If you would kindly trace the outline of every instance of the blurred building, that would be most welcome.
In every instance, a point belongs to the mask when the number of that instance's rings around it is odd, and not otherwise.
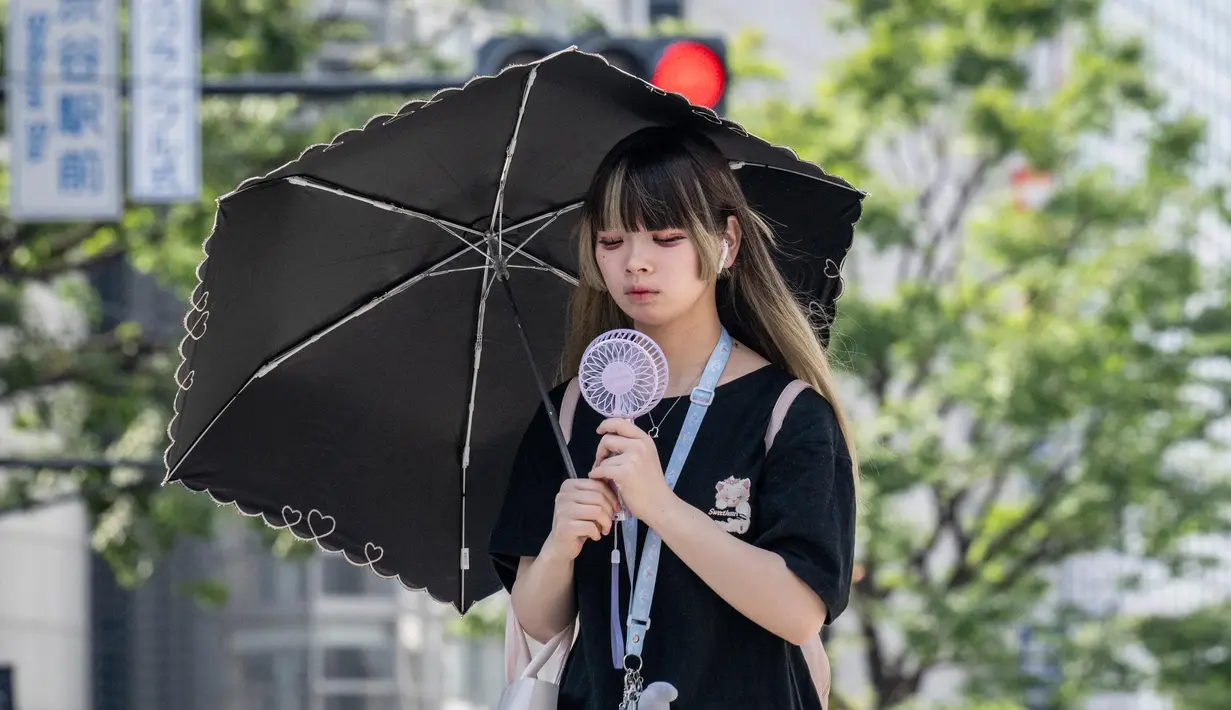
[[[450,608],[345,561],[341,556],[320,553],[304,561],[290,562],[276,558],[237,514],[211,542],[183,541],[158,568],[153,578],[134,591],[118,589],[104,563],[96,561],[92,592],[93,710],[469,710],[488,707],[500,693],[503,671],[500,645],[492,641],[472,641],[449,634],[448,626],[458,615]],[[188,588],[206,579],[225,582],[229,596],[224,607],[201,606],[188,594]]]
[[[11,666],[18,710],[85,710],[89,707],[90,643],[88,531],[83,510],[76,504],[51,506],[38,511],[0,516],[0,667]]]
[[[1202,155],[1207,178],[1225,180],[1231,176],[1231,4],[1218,0],[1174,0],[1166,4],[1142,0],[1104,0],[1104,16],[1109,27],[1139,34],[1146,39],[1153,64],[1161,84],[1168,92],[1174,110],[1195,112],[1207,120],[1207,144]],[[1216,227],[1211,220],[1211,231],[1202,250],[1212,259],[1231,262],[1231,233]]]

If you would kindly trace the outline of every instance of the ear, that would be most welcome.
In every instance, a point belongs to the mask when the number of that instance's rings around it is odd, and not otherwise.
[[[729,252],[723,268],[730,268],[735,262],[742,243],[742,227],[737,217],[731,214],[727,219],[727,223],[724,237],[729,245]]]
[[[715,486],[716,490],[717,491],[721,492],[725,486],[725,482],[723,481],[718,481]]]
[[[746,492],[750,490],[750,479],[743,479],[741,482],[741,486]]]

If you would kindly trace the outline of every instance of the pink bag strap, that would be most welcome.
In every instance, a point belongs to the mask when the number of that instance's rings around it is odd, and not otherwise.
[[[821,700],[823,709],[828,707],[829,694],[831,681],[831,667],[819,634],[801,646],[813,683]],[[765,451],[770,449],[792,404],[801,392],[812,387],[806,382],[797,378],[784,388],[775,404],[765,435]]]
[[[572,425],[580,393],[579,379],[575,377],[569,383],[563,396],[562,402],[559,411],[559,420],[564,439],[566,443],[570,442]]]
[[[785,417],[792,403],[803,390],[811,388],[808,383],[800,379],[796,379],[787,385],[779,396],[771,415],[770,422],[765,435],[765,446],[766,452],[770,449],[783,423]]]

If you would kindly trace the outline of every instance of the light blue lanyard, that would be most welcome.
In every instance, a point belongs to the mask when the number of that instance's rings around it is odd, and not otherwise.
[[[692,390],[689,409],[665,472],[665,480],[672,490],[675,486],[707,410],[714,398],[717,384],[731,352],[732,338],[724,327],[697,386]],[[648,529],[636,575],[632,580],[632,594],[621,666],[627,668],[627,660],[636,657],[640,671],[641,652],[650,623],[649,613],[654,592],[661,549],[661,538],[654,530]],[[634,556],[638,534],[636,518],[629,514],[626,520],[621,523],[625,553],[627,557],[630,575],[636,560]],[[612,641],[620,640],[617,633]]]

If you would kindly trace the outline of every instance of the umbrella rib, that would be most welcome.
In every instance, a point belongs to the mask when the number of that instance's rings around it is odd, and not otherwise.
[[[577,280],[566,273],[547,265],[534,265],[508,264],[506,268],[513,269],[520,269],[538,271],[555,275],[568,282],[573,285],[576,285]],[[431,276],[439,276],[456,273],[482,270],[488,268],[487,266],[473,266],[471,267],[463,267],[434,272]]]
[[[535,266],[515,265],[510,265],[506,264],[506,268],[521,268],[545,271],[553,274],[574,286],[578,284],[577,278],[549,264],[530,253],[521,251],[520,256],[530,261],[534,262]]]
[[[339,327],[371,310],[384,301],[399,294],[420,281],[436,273],[439,268],[466,254],[468,250],[459,250],[425,270],[398,283],[391,288],[317,332],[298,345],[272,360],[260,369],[253,378],[260,378],[267,374],[284,361],[322,338]]]
[[[570,211],[576,210],[583,206],[584,201],[577,201],[564,207],[541,214],[512,225],[505,228],[506,231],[515,231],[545,219],[554,219]]]
[[[404,291],[415,284],[439,271],[442,267],[467,254],[470,249],[459,249],[423,271],[400,282],[356,309],[342,316],[262,366],[231,398],[215,415],[180,458],[175,467],[170,469],[163,482],[171,481],[179,467],[187,460],[196,447],[225,412],[254,381],[268,374],[280,364],[351,320],[371,310],[382,302]]]
[[[822,177],[786,168],[760,163],[745,161],[735,161],[730,165],[734,171],[745,166],[757,167],[779,171],[798,176],[822,182],[838,187],[846,189],[863,197],[866,193],[850,185],[845,184],[827,175]]]
[[[545,217],[549,217],[545,223],[540,226],[524,240],[514,248],[514,249],[509,255],[509,259],[521,252],[524,247],[561,216],[567,212],[580,207],[580,203],[576,203],[539,218],[533,221],[537,221]],[[528,221],[508,228],[508,231],[513,231],[522,226],[533,222]]]
[[[489,261],[481,267],[485,271],[481,295],[477,313],[472,371],[472,379],[469,397],[466,429],[462,451],[461,472],[461,523],[460,578],[461,582],[460,597],[464,606],[466,572],[469,566],[468,551],[468,543],[466,537],[467,479],[470,457],[478,379],[480,369],[487,302],[496,273],[491,267],[493,262]]]
[[[504,230],[503,223],[503,210],[505,189],[521,126],[531,89],[537,77],[538,66],[534,65],[527,76],[512,134],[506,148],[504,161],[489,227],[489,234],[496,234],[502,236]],[[500,251],[502,239],[497,239],[497,261],[502,255]]]
[[[465,233],[480,237],[486,236],[482,232],[420,212],[391,203],[377,200],[299,176],[292,176],[285,179],[292,184],[322,191],[346,198],[366,203],[377,208],[429,222],[435,225],[487,259],[487,254],[459,233]]]

